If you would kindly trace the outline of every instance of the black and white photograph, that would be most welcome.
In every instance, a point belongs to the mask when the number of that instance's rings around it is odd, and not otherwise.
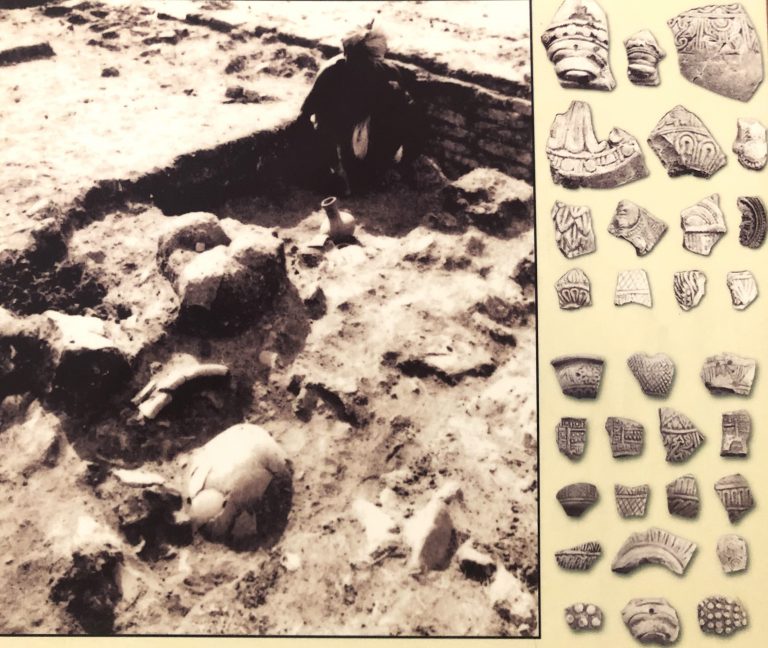
[[[539,496],[533,138],[530,4],[527,0],[465,1],[0,0],[0,584],[0,635],[96,635],[334,637],[539,637]]]

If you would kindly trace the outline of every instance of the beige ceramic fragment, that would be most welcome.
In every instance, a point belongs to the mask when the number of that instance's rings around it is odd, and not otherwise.
[[[590,207],[569,205],[556,200],[553,206],[551,215],[555,226],[555,237],[557,246],[565,257],[569,259],[592,253],[596,250],[595,236],[591,214]]]
[[[666,52],[661,48],[653,34],[649,30],[645,29],[635,33],[624,41],[628,62],[628,77],[633,84],[643,86],[658,86],[660,82],[658,67],[661,60],[666,57]]]
[[[717,242],[724,236],[727,230],[724,215],[720,207],[720,194],[714,194],[681,211],[681,225],[684,234],[683,245],[686,249],[697,254],[708,256]]]
[[[648,277],[645,270],[639,269],[620,271],[617,280],[615,295],[615,305],[620,306],[632,303],[641,305],[650,308],[652,307],[652,297]]]
[[[706,276],[702,271],[696,270],[675,272],[673,285],[675,297],[678,304],[684,311],[688,311],[699,305],[706,292]]]
[[[591,305],[591,291],[589,278],[581,269],[572,269],[566,273],[557,281],[555,286],[558,297],[560,308],[564,310],[576,310]]]
[[[642,644],[648,644],[669,645],[675,643],[679,637],[680,625],[677,612],[665,598],[642,598],[629,601],[622,611],[622,619],[633,637]]]
[[[754,275],[749,271],[738,271],[727,273],[727,285],[731,295],[731,300],[733,305],[736,310],[744,310],[752,304],[758,297],[758,290],[756,281]]]
[[[737,136],[733,146],[733,152],[737,154],[739,163],[746,168],[759,171],[763,169],[768,161],[768,143],[767,138],[768,130],[759,120],[739,118],[737,124]]]
[[[654,527],[645,532],[632,533],[619,550],[612,564],[612,570],[621,573],[628,573],[645,564],[657,564],[665,567],[674,573],[680,575],[684,573],[697,548],[696,543],[667,531]]]

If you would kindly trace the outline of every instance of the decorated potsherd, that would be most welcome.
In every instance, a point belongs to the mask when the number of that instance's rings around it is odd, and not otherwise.
[[[644,426],[640,423],[632,419],[620,417],[608,417],[606,421],[605,428],[609,436],[609,440],[613,457],[616,458],[637,456],[641,454],[644,446]]]
[[[686,518],[694,518],[698,515],[700,508],[700,502],[697,483],[695,477],[691,474],[686,474],[669,483],[666,487],[668,510],[670,514]]]
[[[596,241],[590,208],[585,206],[572,205],[556,201],[553,206],[551,214],[555,228],[555,237],[558,248],[565,257],[570,259],[596,252]]]
[[[751,489],[748,482],[741,474],[734,474],[723,477],[716,482],[714,488],[728,515],[729,520],[732,524],[737,522],[750,511],[754,508],[754,501]]]
[[[579,399],[595,399],[598,394],[604,366],[604,360],[600,357],[584,355],[574,355],[555,358],[551,363],[556,372],[557,379],[563,393],[568,396]]]
[[[714,356],[708,357],[705,361],[700,374],[702,380],[709,391],[715,395],[732,394],[742,396],[750,396],[757,369],[757,363],[755,359],[742,357],[731,353],[724,353]]]
[[[748,615],[742,603],[737,599],[719,595],[715,595],[703,599],[697,606],[698,623],[703,633],[727,636],[744,629],[748,626]]]
[[[565,608],[565,621],[572,630],[577,631],[594,631],[598,630],[602,627],[603,619],[603,614],[601,608],[596,605],[589,603],[583,603],[579,602],[571,605]]]
[[[768,225],[765,205],[761,198],[757,196],[742,196],[737,199],[737,204],[742,216],[740,226],[739,240],[741,245],[749,248],[756,249],[762,246],[765,240],[768,229]]]
[[[722,413],[722,439],[720,455],[724,457],[746,457],[749,453],[749,443],[751,435],[752,423],[750,414],[745,410],[739,410]]]
[[[608,228],[609,233],[632,244],[638,256],[643,256],[649,253],[663,237],[667,230],[667,225],[662,221],[654,216],[644,208],[628,200],[622,200],[618,204]]]
[[[681,226],[683,230],[683,244],[684,248],[694,253],[706,256],[710,255],[712,250],[717,243],[727,232],[725,217],[720,206],[720,194],[712,194],[693,205],[681,210]]]
[[[587,434],[587,420],[583,418],[563,417],[556,427],[557,446],[561,453],[570,459],[574,460],[580,458],[583,454],[585,449]]]
[[[717,542],[716,551],[718,558],[724,573],[728,574],[737,572],[746,571],[748,564],[748,546],[746,540],[742,536],[735,534],[726,534],[719,537]]]
[[[622,610],[622,618],[630,633],[639,643],[648,644],[669,645],[675,643],[679,636],[680,624],[677,612],[665,598],[640,598],[631,600]]]
[[[652,308],[652,297],[647,273],[642,269],[633,269],[618,272],[614,303],[618,306],[621,306],[632,303]]]
[[[555,496],[568,516],[573,517],[580,517],[598,500],[598,492],[597,488],[594,484],[583,482],[578,482],[566,486],[560,489]]]
[[[658,86],[660,82],[658,67],[661,60],[666,57],[666,53],[661,47],[652,32],[646,29],[634,33],[624,41],[628,62],[628,78],[633,84],[643,86]]]
[[[660,428],[662,441],[666,451],[666,461],[673,463],[680,463],[688,460],[704,441],[704,436],[692,421],[684,414],[671,408],[659,408]]]
[[[555,286],[558,298],[560,308],[564,310],[576,310],[592,304],[591,299],[591,290],[589,278],[581,269],[572,269],[566,273],[556,282]]]
[[[696,270],[675,272],[673,285],[675,298],[678,304],[682,310],[688,311],[699,305],[706,292],[706,276],[702,271]]]
[[[602,550],[599,542],[588,542],[570,548],[558,551],[555,554],[557,564],[562,568],[567,570],[584,571],[589,570],[601,556]]]
[[[637,380],[644,394],[656,398],[665,398],[669,395],[675,376],[675,363],[667,354],[659,353],[652,355],[641,353],[635,353],[628,359],[627,363],[632,373]]]
[[[755,277],[750,271],[737,271],[728,273],[726,279],[727,286],[731,296],[731,300],[734,308],[741,311],[746,309],[758,298],[758,289]]]
[[[637,486],[627,486],[616,484],[614,488],[616,504],[619,515],[623,518],[645,517],[647,504],[650,492],[650,488],[648,484]]]
[[[697,548],[696,543],[667,531],[654,527],[646,531],[631,534],[619,550],[612,564],[612,571],[620,573],[628,573],[645,564],[652,564],[664,566],[675,574],[682,575],[685,571]]]
[[[768,129],[757,119],[739,118],[737,124],[737,136],[733,146],[733,152],[737,154],[739,163],[745,168],[757,171],[762,170],[768,161]]]

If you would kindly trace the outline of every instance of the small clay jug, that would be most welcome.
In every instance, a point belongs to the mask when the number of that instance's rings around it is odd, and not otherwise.
[[[321,207],[325,210],[328,220],[321,225],[321,233],[335,242],[346,240],[352,238],[356,225],[354,216],[349,212],[339,210],[336,197],[332,196],[324,199],[321,203]]]

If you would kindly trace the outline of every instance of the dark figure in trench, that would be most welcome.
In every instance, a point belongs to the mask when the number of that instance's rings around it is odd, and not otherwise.
[[[415,74],[383,59],[387,48],[383,33],[371,25],[363,31],[354,33],[343,40],[343,54],[334,59],[318,74],[313,87],[303,104],[298,122],[314,127],[319,168],[328,175],[328,189],[341,194],[366,190],[381,183],[388,169],[397,168],[405,181],[412,181],[411,163],[420,152],[424,129],[423,113],[415,97]]]

